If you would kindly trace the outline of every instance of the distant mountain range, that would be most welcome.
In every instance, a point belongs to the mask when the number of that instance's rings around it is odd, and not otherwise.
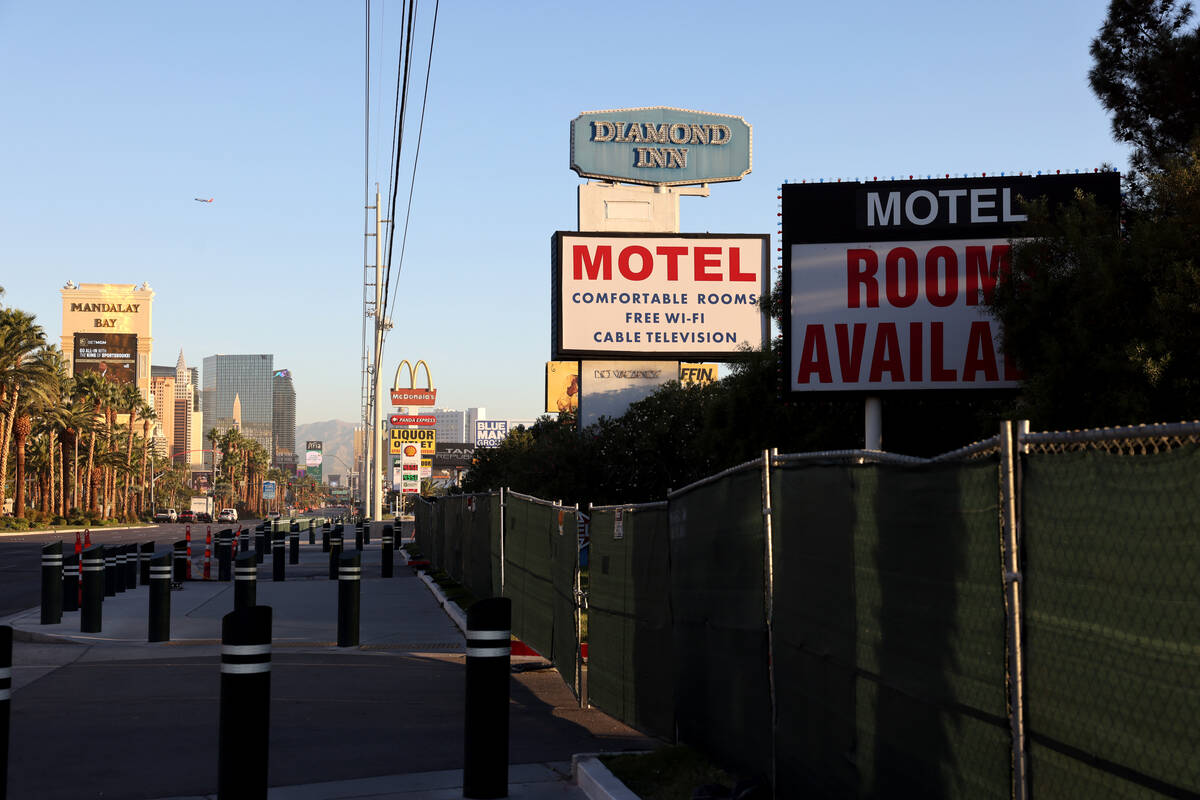
[[[322,473],[327,481],[329,474],[348,476],[350,472],[356,468],[353,459],[353,437],[356,423],[334,420],[319,422],[296,426],[296,448],[300,464],[304,463],[306,441],[321,441],[323,445],[323,466]],[[340,485],[350,485],[347,476]]]

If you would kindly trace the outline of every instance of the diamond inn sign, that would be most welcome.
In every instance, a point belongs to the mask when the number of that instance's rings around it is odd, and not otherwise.
[[[661,186],[699,184],[739,180],[752,170],[752,127],[742,117],[661,106],[585,112],[571,122],[571,168],[581,176],[621,182]]]

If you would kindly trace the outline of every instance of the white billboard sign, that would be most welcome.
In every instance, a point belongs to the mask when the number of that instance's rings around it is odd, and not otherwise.
[[[630,404],[651,395],[667,382],[678,379],[679,362],[647,361],[586,361],[581,364],[579,416],[580,424],[585,427],[599,421],[602,416],[615,418],[624,414]]]
[[[638,234],[558,232],[554,235],[552,279],[553,359],[628,357],[656,357],[693,360],[727,360],[741,355],[744,347],[761,348],[767,333],[767,319],[758,302],[768,288],[768,235],[716,234]]]

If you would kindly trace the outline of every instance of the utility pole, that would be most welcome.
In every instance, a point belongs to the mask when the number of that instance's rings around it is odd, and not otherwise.
[[[383,385],[381,381],[383,340],[385,329],[389,326],[383,314],[384,304],[382,278],[382,223],[391,221],[381,219],[380,195],[377,187],[375,198],[376,224],[375,229],[376,249],[374,349],[373,368],[371,378],[373,385],[370,419],[371,450],[373,457],[369,474],[369,481],[371,504],[368,510],[371,520],[381,520],[383,494],[382,477],[383,467],[386,457],[383,451],[382,410],[382,397]]]

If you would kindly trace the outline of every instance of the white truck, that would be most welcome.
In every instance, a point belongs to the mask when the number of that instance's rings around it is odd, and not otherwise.
[[[191,498],[191,509],[196,515],[197,522],[212,522],[214,518],[214,502],[212,497],[205,496]]]

